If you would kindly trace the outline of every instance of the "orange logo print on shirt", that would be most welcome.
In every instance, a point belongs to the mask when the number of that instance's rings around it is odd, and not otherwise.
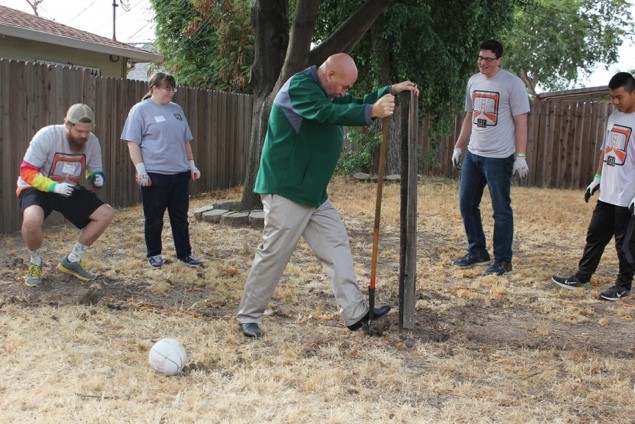
[[[607,141],[605,149],[605,162],[610,166],[622,166],[626,160],[628,144],[632,134],[632,130],[631,128],[618,125],[614,125],[609,132],[609,138]]]
[[[63,181],[77,184],[82,182],[86,165],[86,158],[84,154],[67,154],[56,152],[54,158],[48,177],[55,181]]]
[[[472,122],[479,128],[485,128],[489,126],[497,126],[498,112],[500,96],[498,92],[480,91],[474,91],[472,95],[473,111]]]

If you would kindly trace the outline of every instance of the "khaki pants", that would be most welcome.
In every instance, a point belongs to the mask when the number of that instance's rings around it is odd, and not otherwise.
[[[338,304],[342,311],[346,326],[357,323],[367,312],[368,308],[357,285],[352,256],[345,227],[338,213],[329,200],[317,208],[299,204],[277,195],[261,195],[265,215],[264,224],[263,240],[257,249],[247,281],[237,315],[239,323],[258,323],[268,304],[294,249],[302,236],[314,254],[322,263],[331,282],[331,286]]]

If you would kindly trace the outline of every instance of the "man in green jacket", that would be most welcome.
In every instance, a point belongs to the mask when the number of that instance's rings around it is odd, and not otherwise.
[[[416,84],[406,81],[382,88],[361,98],[355,98],[346,93],[357,79],[358,73],[355,63],[348,54],[339,53],[329,57],[320,67],[314,66],[296,74],[287,81],[276,95],[270,116],[254,190],[261,195],[265,217],[263,240],[258,247],[244,290],[237,317],[241,330],[246,337],[263,337],[259,322],[299,239],[303,237],[314,254],[324,265],[346,325],[352,331],[358,330],[368,320],[369,309],[357,284],[352,256],[345,227],[338,213],[329,200],[326,190],[340,156],[343,144],[343,126],[361,126],[370,124],[374,118],[382,118],[392,115],[395,106],[394,95],[406,90],[419,94]],[[379,318],[390,310],[389,305],[374,309],[374,318]]]

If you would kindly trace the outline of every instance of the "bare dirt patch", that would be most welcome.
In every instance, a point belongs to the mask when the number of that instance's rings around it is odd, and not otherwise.
[[[396,309],[374,326],[373,337],[346,331],[322,269],[303,242],[298,246],[272,301],[270,314],[263,321],[265,340],[253,342],[239,334],[234,315],[261,231],[190,221],[194,252],[207,263],[203,269],[188,269],[175,262],[167,221],[164,233],[164,255],[170,261],[159,271],[150,269],[145,260],[140,207],[121,209],[112,225],[88,253],[85,261],[101,276],[89,285],[54,270],[58,260],[71,249],[77,233],[69,224],[48,227],[44,251],[45,286],[34,290],[21,283],[28,259],[19,234],[3,235],[0,262],[0,351],[9,354],[17,349],[25,359],[16,361],[7,377],[42,380],[40,368],[29,369],[38,354],[30,340],[21,338],[20,332],[60,326],[57,337],[82,340],[82,349],[99,349],[100,341],[120,338],[134,345],[124,372],[132,381],[119,376],[116,365],[110,373],[92,368],[91,381],[54,397],[61,406],[47,406],[53,417],[82,419],[98,408],[120,406],[100,416],[103,423],[137,415],[141,422],[339,422],[362,418],[396,422],[631,422],[635,412],[635,302],[632,297],[619,302],[598,301],[598,292],[612,284],[617,266],[615,253],[608,248],[590,291],[567,291],[548,282],[552,274],[573,272],[581,253],[591,207],[582,202],[582,192],[513,188],[516,225],[513,274],[503,277],[481,276],[483,268],[460,270],[450,267],[450,260],[463,255],[465,243],[457,206],[456,182],[430,179],[419,184],[419,196],[416,329],[409,331],[398,330],[399,186],[391,183],[385,187],[378,278],[378,303],[389,303]],[[348,227],[360,284],[365,292],[370,270],[375,185],[336,179],[329,193]],[[152,341],[167,335],[181,339],[196,365],[190,372],[163,389],[175,406],[163,406],[136,380],[150,379],[144,357]],[[28,420],[30,412],[44,408],[23,398],[48,395],[35,381],[30,388],[8,380],[0,384],[0,407],[16,420]],[[190,209],[238,198],[239,189],[194,198]],[[205,407],[203,399],[212,395],[235,407]],[[491,209],[484,198],[483,217],[491,241]],[[91,368],[78,358],[70,371],[80,376]],[[117,391],[102,382],[122,378]]]

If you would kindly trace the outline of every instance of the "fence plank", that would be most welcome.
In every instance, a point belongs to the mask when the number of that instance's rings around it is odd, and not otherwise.
[[[140,193],[134,179],[134,168],[130,161],[126,143],[120,140],[121,131],[130,109],[148,90],[147,82],[90,76],[81,70],[65,67],[0,60],[0,115],[2,122],[0,129],[0,159],[2,182],[0,186],[0,199],[4,205],[0,220],[0,233],[18,230],[21,224],[21,217],[15,192],[20,163],[32,137],[43,126],[62,123],[68,107],[73,103],[81,102],[89,104],[95,110],[96,124],[94,132],[101,142],[106,185],[99,195],[103,200],[116,207],[124,207],[140,202]],[[243,182],[250,132],[252,116],[252,102],[250,96],[179,87],[177,99],[186,112],[195,137],[192,146],[198,166],[202,172],[201,180],[191,186],[196,193],[218,188],[226,188]]]
[[[0,232],[18,230],[21,220],[15,189],[20,163],[32,136],[43,126],[62,123],[67,109],[72,103],[83,102],[94,107],[97,123],[95,132],[101,143],[107,180],[100,197],[115,207],[128,206],[140,202],[140,194],[134,180],[134,169],[129,158],[127,146],[119,138],[129,110],[147,91],[147,82],[89,76],[82,71],[65,67],[0,60],[0,116],[2,120],[0,131],[0,160],[2,180],[0,198],[4,206],[0,221]],[[609,103],[573,103],[569,106],[551,101],[533,103],[528,119],[528,158],[530,177],[523,185],[582,188],[588,183],[597,165],[607,120],[613,108]],[[175,101],[183,106],[195,136],[192,145],[197,165],[202,170],[202,179],[192,188],[196,193],[231,187],[244,181],[252,122],[253,96],[179,87]],[[455,117],[449,137],[432,139],[430,135],[430,118],[422,117],[419,129],[419,150],[424,159],[419,169],[427,174],[459,178],[451,163],[452,150],[465,114],[460,113]]]

